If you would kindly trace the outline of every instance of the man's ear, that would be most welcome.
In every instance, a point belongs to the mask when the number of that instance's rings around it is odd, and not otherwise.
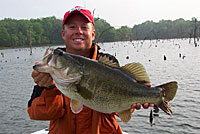
[[[64,34],[65,36],[64,30],[63,28],[61,34],[62,34],[62,38],[64,41]]]
[[[61,33],[62,35],[63,40],[65,38],[63,38],[65,34],[64,30],[65,30],[66,25],[63,25]]]
[[[95,36],[96,32],[97,31],[93,30],[92,35],[93,38],[91,39],[94,40],[95,38]]]

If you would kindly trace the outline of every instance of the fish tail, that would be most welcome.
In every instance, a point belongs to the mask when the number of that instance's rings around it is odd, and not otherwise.
[[[158,86],[157,87],[161,88],[162,95],[162,99],[160,103],[159,105],[158,103],[158,107],[162,109],[163,111],[169,115],[172,115],[172,112],[171,107],[169,103],[169,101],[173,100],[174,96],[175,97],[178,86],[176,81],[174,81]]]
[[[161,109],[166,113],[171,116],[172,114],[171,105],[169,104],[170,103],[164,100],[159,104],[159,108]]]

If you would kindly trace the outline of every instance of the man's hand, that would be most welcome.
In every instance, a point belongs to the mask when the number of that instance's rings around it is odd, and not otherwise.
[[[55,83],[51,76],[49,75],[51,74],[39,72],[35,70],[33,70],[32,73],[32,77],[35,83],[42,87],[49,87],[55,84]],[[34,63],[37,64],[38,64],[38,62]]]
[[[153,107],[155,105],[152,103],[146,103],[142,104],[142,105],[144,109],[148,109],[149,107]],[[133,104],[131,107],[138,110],[141,109],[141,103],[135,103],[137,104]]]
[[[154,107],[154,104],[152,103],[146,103],[142,104],[142,105],[144,109],[148,109],[150,107]],[[141,109],[141,103],[138,103],[134,104],[130,107],[136,109],[138,110]],[[145,83],[146,86],[151,87],[151,83]]]

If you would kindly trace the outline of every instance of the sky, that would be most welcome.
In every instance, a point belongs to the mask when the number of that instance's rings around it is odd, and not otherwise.
[[[46,17],[54,16],[59,19],[63,19],[65,12],[78,5],[88,9],[92,12],[94,11],[94,17],[98,17],[107,21],[110,25],[115,27],[126,26],[132,27],[135,25],[140,24],[146,21],[151,20],[155,22],[162,20],[175,20],[181,18],[187,20],[191,20],[193,16],[200,20],[200,0],[0,0],[0,20],[5,18],[22,19],[29,19],[33,18],[34,19]]]

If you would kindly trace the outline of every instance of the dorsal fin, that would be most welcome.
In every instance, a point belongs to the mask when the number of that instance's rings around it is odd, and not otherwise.
[[[121,69],[122,69],[128,72],[133,75],[136,79],[140,81],[144,81],[148,83],[150,83],[150,80],[146,71],[143,65],[139,63],[128,63],[130,64],[126,64],[126,65],[121,67]]]
[[[113,60],[112,61],[112,57],[111,59],[110,57],[105,55],[101,55],[98,59],[98,62],[106,65],[114,68],[119,68],[120,67],[119,63]]]

